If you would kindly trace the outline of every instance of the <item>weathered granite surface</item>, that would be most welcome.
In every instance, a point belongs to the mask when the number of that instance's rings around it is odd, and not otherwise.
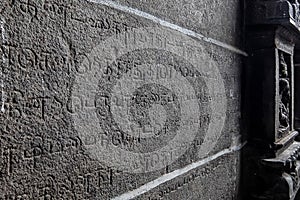
[[[123,4],[143,11],[159,17],[167,21],[181,26],[197,32],[209,37],[220,40],[220,41],[239,46],[243,46],[241,44],[242,29],[241,24],[243,20],[241,13],[242,7],[241,2],[237,0],[215,0],[211,1],[207,0],[158,0],[114,0],[115,2],[119,2]]]
[[[149,20],[99,4],[75,0],[49,0],[41,1],[5,0],[0,2],[1,38],[0,58],[1,62],[1,101],[2,109],[0,116],[0,199],[108,199],[125,193],[174,170],[179,169],[202,158],[212,155],[235,144],[240,134],[240,77],[241,59],[239,55],[222,48],[187,36],[182,33],[160,26]],[[173,23],[233,44],[237,34],[234,17],[238,14],[238,1],[185,3],[180,1],[164,2],[157,3],[142,1],[138,4],[127,1],[122,3],[132,6],[166,19],[171,19]],[[235,198],[239,174],[238,153],[230,156],[225,156],[198,169],[206,174],[171,195],[162,196],[163,199],[222,199]],[[147,199],[165,190],[163,185],[138,198]]]
[[[240,172],[238,168],[232,168],[232,166],[238,165],[239,160],[237,154],[233,154],[235,155],[225,156],[212,162],[209,164],[195,170],[193,170],[185,175],[179,177],[168,182],[135,199],[187,199],[191,200],[208,199],[214,200],[225,199],[237,199],[237,191],[239,188],[239,180],[236,174]]]

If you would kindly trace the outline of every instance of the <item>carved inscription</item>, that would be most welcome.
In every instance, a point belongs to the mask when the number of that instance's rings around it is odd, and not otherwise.
[[[140,30],[135,30],[122,34],[117,37],[112,37],[94,49],[91,54],[84,58],[82,64],[83,73],[78,74],[71,100],[69,105],[73,114],[74,123],[83,141],[90,150],[97,149],[97,152],[90,153],[99,160],[106,160],[102,155],[109,154],[112,159],[108,160],[110,166],[114,166],[115,161],[117,169],[140,173],[153,170],[157,167],[166,166],[182,154],[193,145],[194,136],[200,131],[198,140],[202,144],[214,139],[205,140],[203,135],[209,128],[209,124],[213,122],[219,122],[224,119],[222,115],[212,113],[212,104],[223,104],[225,96],[220,87],[206,83],[212,80],[220,80],[218,72],[214,73],[208,71],[216,69],[213,59],[207,62],[208,68],[194,67],[200,63],[195,62],[191,64],[187,59],[201,59],[186,52],[189,47],[191,52],[195,49],[202,49],[191,44],[181,45],[179,41],[167,38],[164,31],[158,30],[157,32]],[[169,158],[164,158],[165,152],[171,152]],[[179,137],[178,132],[182,134],[189,134],[185,137]],[[179,142],[180,138],[185,138],[188,140]],[[91,75],[95,77],[86,82]],[[105,56],[99,58],[100,54]],[[99,153],[100,149],[104,153]]]
[[[190,37],[133,15],[105,6],[85,1],[35,0],[3,0],[8,2],[7,10],[0,11],[7,30],[0,47],[0,61],[3,73],[1,79],[6,84],[2,87],[5,98],[2,98],[5,112],[0,112],[0,199],[107,199],[138,187],[172,168],[179,168],[210,153],[217,143],[222,132],[226,117],[227,107],[227,97],[238,96],[225,90],[225,83],[238,80],[232,73],[221,74],[223,61],[215,50]],[[210,171],[198,172],[194,175],[186,176],[183,181],[158,195],[161,198]]]
[[[31,47],[26,47],[18,45],[8,44],[2,44],[2,47],[0,49],[0,53],[1,57],[7,60],[7,64],[15,69],[19,69],[23,71],[39,70],[48,71],[52,71],[56,72],[58,68],[61,69],[65,69],[66,71],[70,71],[67,69],[68,59],[66,55],[57,54],[45,51],[38,51]]]
[[[29,19],[31,23],[34,20],[38,20],[38,8],[34,1],[28,0],[12,0],[11,3],[12,1],[11,5],[13,6],[13,11],[18,15],[25,18]]]
[[[215,171],[217,167],[208,166],[201,169],[198,169],[189,174],[184,176],[173,182],[165,186],[162,186],[162,189],[161,189],[153,194],[152,194],[147,198],[150,200],[164,199],[166,198],[172,193],[182,189],[186,186],[193,183],[195,181],[200,178],[204,178]]]

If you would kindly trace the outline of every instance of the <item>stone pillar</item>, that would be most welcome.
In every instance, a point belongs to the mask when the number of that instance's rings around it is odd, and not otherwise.
[[[300,25],[298,20],[299,12],[299,5],[297,1],[246,1],[246,14],[247,48],[249,55],[247,61],[245,73],[246,78],[245,113],[246,128],[249,144],[244,151],[243,165],[244,171],[243,177],[244,199],[274,199],[278,200],[289,199],[294,199],[299,187],[299,172],[300,164],[299,160],[300,144],[297,140],[298,131],[297,114],[299,96],[296,76],[300,73],[294,58],[295,46],[299,39],[300,31]]]

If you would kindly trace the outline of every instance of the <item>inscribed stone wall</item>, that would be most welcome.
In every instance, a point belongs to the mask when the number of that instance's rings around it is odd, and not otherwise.
[[[133,194],[135,199],[235,199],[239,182],[239,153],[225,151],[238,144],[240,133],[240,89],[241,55],[231,49],[210,40],[212,38],[225,44],[234,45],[239,41],[239,6],[237,1],[163,1],[159,2],[145,1],[112,1],[110,6],[104,5],[102,1],[94,2],[75,0],[5,0],[0,2],[1,44],[0,52],[1,68],[0,86],[1,92],[0,133],[0,199],[109,199],[125,194]],[[135,191],[152,181],[169,174],[172,176],[171,180],[162,182],[148,191],[140,195],[135,195]],[[196,168],[180,175],[180,170],[193,163],[199,163]],[[191,37],[188,30],[203,34],[207,38]],[[166,26],[163,21],[157,23],[157,18],[173,23],[173,27]],[[132,11],[124,9],[130,7],[146,12],[142,14],[136,10]],[[215,157],[218,152],[224,152],[224,156]],[[184,27],[178,31],[175,26]],[[113,6],[122,4],[129,7]],[[200,165],[202,159],[208,160]]]

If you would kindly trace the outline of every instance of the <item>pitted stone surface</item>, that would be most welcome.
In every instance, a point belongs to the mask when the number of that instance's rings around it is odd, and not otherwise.
[[[148,20],[98,4],[85,1],[57,0],[26,1],[21,0],[5,0],[0,2],[1,41],[0,58],[1,64],[0,95],[4,110],[0,114],[0,199],[109,199],[134,189],[169,172],[180,168],[231,146],[240,133],[240,57],[234,53],[216,46],[186,36],[181,33],[160,26]],[[168,6],[167,2],[160,8],[154,3],[149,6],[149,12],[163,18],[162,13],[167,10],[166,14],[172,19],[181,16],[173,22],[196,31],[202,29],[222,40],[232,42],[235,34],[233,22],[222,21],[222,15],[229,15],[228,20],[239,13],[234,9],[222,9],[222,3],[218,4],[214,1],[211,6],[209,2],[193,3],[198,13],[187,13],[188,7],[178,4],[176,9]],[[208,163],[203,170],[209,169],[206,178],[198,178],[207,186],[196,188],[195,184],[186,184],[194,188],[191,194],[184,188],[175,199],[182,199],[185,195],[199,198],[204,191],[203,199],[234,196],[236,192],[235,186],[238,180],[238,171],[234,170],[229,174],[227,169],[239,169],[236,153],[229,158],[223,158],[213,163]],[[218,193],[208,189],[210,184],[219,184]],[[222,24],[219,29],[215,29],[212,25],[213,20]],[[224,2],[227,6],[237,8],[237,3]],[[201,22],[195,21],[198,15],[205,16]],[[207,12],[217,16],[209,19]],[[151,192],[139,198],[147,199]],[[145,2],[141,7],[146,8],[149,2]],[[218,177],[223,175],[221,185]],[[183,11],[179,12],[181,6]]]
[[[241,27],[242,20],[240,10],[241,6],[240,1],[234,0],[215,0],[211,1],[207,0],[159,0],[161,1],[153,0],[113,0],[113,1],[151,14],[167,21],[181,26],[215,39],[234,45],[240,46],[241,38],[242,34]]]

